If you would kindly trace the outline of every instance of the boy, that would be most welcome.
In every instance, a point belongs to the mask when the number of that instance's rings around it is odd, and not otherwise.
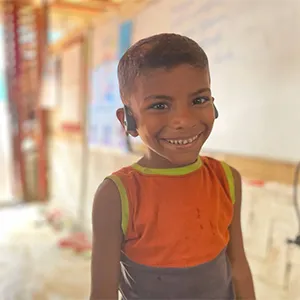
[[[132,137],[140,136],[148,151],[136,164],[122,169],[105,179],[96,192],[93,209],[93,227],[92,282],[91,299],[118,299],[118,288],[125,299],[255,299],[252,277],[244,251],[240,221],[241,197],[241,178],[238,172],[226,164],[208,157],[199,157],[199,152],[212,130],[217,111],[214,106],[210,88],[210,76],[207,56],[197,43],[186,37],[174,34],[159,34],[140,41],[131,47],[120,60],[118,68],[119,87],[124,108],[117,111],[118,120]]]

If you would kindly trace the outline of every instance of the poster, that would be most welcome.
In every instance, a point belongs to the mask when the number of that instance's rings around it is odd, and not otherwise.
[[[125,150],[126,146],[123,129],[116,117],[116,110],[122,106],[119,94],[117,75],[117,67],[118,61],[106,61],[93,71],[91,85],[91,99],[89,115],[90,116],[89,121],[90,126],[89,135],[89,142],[90,146],[100,146],[116,148]]]
[[[119,33],[119,23],[118,18],[114,17],[104,23],[102,22],[95,26],[93,34],[92,49],[93,56],[92,61],[94,67],[97,67],[106,61],[113,61],[118,59],[118,51],[119,47],[118,43]]]
[[[89,134],[88,138],[90,147],[105,147],[119,149],[126,151],[127,147],[126,135],[116,116],[116,110],[122,106],[119,91],[117,72],[118,61],[122,54],[127,50],[131,43],[132,21],[127,21],[119,25],[113,20],[104,27],[99,27],[95,34],[94,57],[93,61],[95,65],[91,75],[91,96],[89,108]],[[99,54],[99,45],[106,45],[100,48],[103,50]]]

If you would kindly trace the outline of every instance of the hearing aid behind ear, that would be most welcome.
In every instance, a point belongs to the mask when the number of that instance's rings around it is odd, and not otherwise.
[[[134,118],[131,112],[127,106],[125,104],[124,107],[124,123],[126,131],[126,132],[135,131],[136,131],[136,123]]]
[[[216,120],[219,116],[219,113],[215,105],[216,104],[213,104],[215,114],[215,118]]]

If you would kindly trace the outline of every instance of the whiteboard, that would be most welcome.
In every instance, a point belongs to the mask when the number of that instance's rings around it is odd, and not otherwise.
[[[174,32],[189,36],[197,41],[207,53],[209,58],[212,81],[212,89],[220,115],[216,123],[212,134],[205,146],[206,150],[292,161],[300,161],[300,38],[300,0],[168,0],[156,1],[134,19],[134,42],[151,34],[162,32]]]

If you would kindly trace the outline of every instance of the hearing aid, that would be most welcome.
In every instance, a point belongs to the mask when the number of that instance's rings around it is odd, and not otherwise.
[[[215,116],[215,120],[216,119],[219,117],[219,113],[215,105],[216,104],[213,104]]]
[[[124,109],[124,123],[126,132],[135,131],[137,130],[137,128],[135,120],[131,112],[127,106],[125,104]]]

